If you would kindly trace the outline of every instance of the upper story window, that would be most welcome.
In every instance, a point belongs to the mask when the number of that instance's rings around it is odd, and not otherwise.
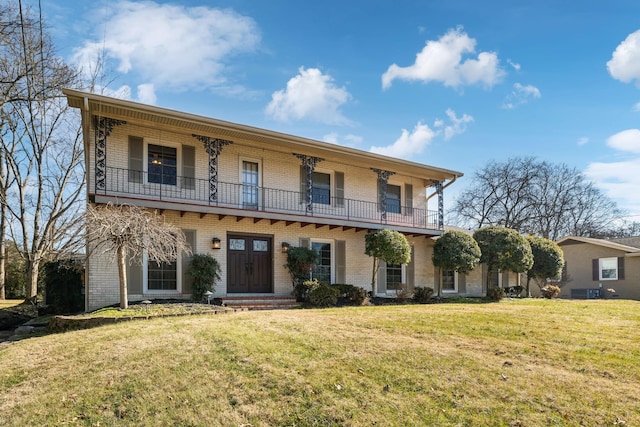
[[[315,172],[314,171],[312,179],[312,197],[313,203],[323,204],[327,205],[331,203],[331,176],[329,173]]]
[[[599,280],[618,280],[618,258],[614,257],[610,258],[599,258]]]
[[[152,144],[148,144],[148,183],[154,183],[170,185],[177,185],[177,148]]]
[[[387,186],[386,201],[386,211],[389,213],[401,213],[401,188],[400,186],[388,184]]]

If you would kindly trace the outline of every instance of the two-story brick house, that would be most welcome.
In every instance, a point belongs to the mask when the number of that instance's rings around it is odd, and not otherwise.
[[[222,278],[215,288],[215,296],[260,295],[289,296],[292,290],[290,278],[284,266],[287,246],[310,246],[320,253],[320,263],[312,275],[328,282],[351,284],[370,289],[371,259],[364,254],[364,235],[371,230],[391,227],[405,234],[413,247],[412,262],[405,266],[382,266],[377,289],[384,294],[391,294],[402,284],[434,287],[436,270],[431,261],[432,238],[443,230],[443,189],[463,174],[457,172],[309,139],[119,99],[72,90],[65,90],[69,105],[81,111],[85,150],[88,202],[98,204],[110,202],[140,205],[158,211],[183,230],[194,253],[211,253],[222,266]],[[128,273],[130,301],[153,298],[190,298],[190,284],[186,272],[187,257],[158,267],[153,263],[131,264]],[[90,310],[118,302],[117,266],[107,258],[88,257],[86,273],[86,309]],[[428,211],[429,201],[436,209]]]

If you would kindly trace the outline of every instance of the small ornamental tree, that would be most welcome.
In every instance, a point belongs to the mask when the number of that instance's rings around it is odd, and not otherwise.
[[[304,291],[303,283],[310,279],[311,272],[317,263],[319,256],[318,252],[310,248],[304,247],[296,247],[290,246],[287,251],[287,262],[283,265],[289,272],[291,278],[294,291],[293,292],[297,298],[302,298]]]
[[[481,252],[480,262],[485,264],[489,273],[495,269],[520,273],[528,271],[533,266],[533,255],[528,240],[515,230],[498,226],[490,226],[479,229],[472,235],[477,242]],[[487,274],[486,281],[487,291],[490,291],[490,274]]]
[[[462,231],[451,230],[445,232],[437,239],[433,250],[432,261],[435,266],[441,269],[456,271],[463,274],[470,272],[477,266],[481,256],[481,252],[479,246],[472,236]],[[438,296],[440,296],[441,286],[438,289]]]
[[[398,231],[386,229],[368,233],[365,237],[365,254],[369,256],[373,257],[373,268],[371,284],[372,296],[376,296],[376,278],[380,263],[380,261],[384,261],[389,264],[408,264],[411,259],[411,248],[405,236]]]
[[[114,257],[118,266],[120,290],[120,308],[128,308],[126,261],[128,256],[132,262],[142,263],[142,254],[146,252],[148,260],[161,264],[175,261],[182,252],[191,253],[190,248],[181,229],[172,224],[165,222],[163,217],[154,212],[138,206],[109,204],[96,206],[88,205],[86,213],[87,246],[90,253],[95,255],[108,254]]]
[[[527,238],[531,248],[534,260],[533,266],[527,272],[527,282],[526,287],[528,296],[530,290],[529,286],[531,278],[535,280],[540,289],[545,287],[547,279],[555,279],[561,276],[564,265],[564,259],[562,250],[557,243],[549,239],[537,236],[529,235]]]
[[[221,269],[217,260],[209,254],[194,254],[189,264],[187,272],[193,278],[192,293],[192,299],[195,301],[202,301],[205,292],[214,290],[214,285],[221,278],[220,275]]]

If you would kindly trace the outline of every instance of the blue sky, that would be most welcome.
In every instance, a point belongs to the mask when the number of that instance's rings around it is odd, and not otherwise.
[[[76,2],[77,0],[43,1],[43,12],[60,55],[88,69],[100,50],[106,57],[104,93],[156,105],[349,146],[463,172],[466,176],[446,191],[447,205],[472,180],[473,172],[491,160],[503,161],[513,156],[529,156],[570,165],[581,170],[636,221],[640,221],[640,4],[637,0],[583,1],[563,0],[437,1],[341,0],[306,1],[274,0]]]

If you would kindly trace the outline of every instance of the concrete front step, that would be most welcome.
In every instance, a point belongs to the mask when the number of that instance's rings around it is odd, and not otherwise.
[[[239,307],[246,308],[250,310],[285,309],[295,308],[301,305],[294,297],[284,296],[230,296],[220,298],[225,306],[237,308]]]

